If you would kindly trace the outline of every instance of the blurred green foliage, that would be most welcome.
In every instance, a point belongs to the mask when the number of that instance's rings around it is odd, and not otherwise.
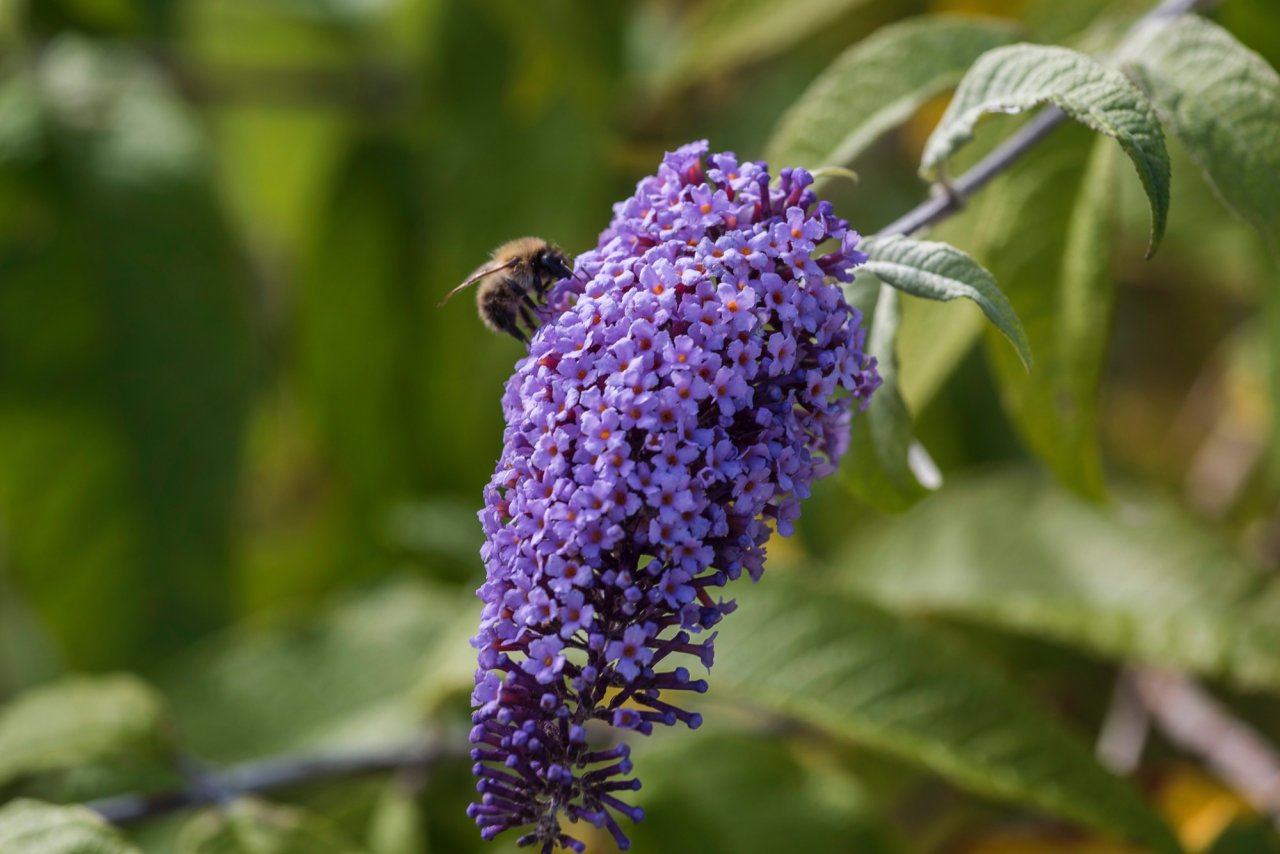
[[[916,163],[944,103],[935,97],[979,51],[1013,37],[1105,50],[1148,4],[1133,0],[720,0],[605,3],[575,0],[0,0],[0,702],[0,796],[69,801],[175,784],[174,746],[214,764],[290,751],[384,748],[432,728],[465,726],[481,530],[473,515],[500,447],[500,392],[520,345],[486,333],[464,300],[435,305],[498,242],[535,233],[576,252],[592,245],[616,201],[672,147],[698,137],[750,159],[788,143],[853,161],[862,181],[823,187],[856,228],[869,235],[926,196]],[[1187,842],[1191,819],[1162,799],[1172,751],[1157,743],[1140,790],[1108,778],[1087,752],[1122,660],[1181,667],[1222,686],[1233,709],[1278,740],[1280,671],[1280,274],[1266,244],[1219,201],[1173,133],[1173,204],[1161,253],[1146,263],[1147,202],[1112,142],[1068,127],[930,236],[955,243],[989,268],[1025,324],[1036,362],[1032,375],[974,306],[882,297],[876,348],[898,361],[897,391],[859,425],[845,478],[818,486],[794,539],[773,546],[772,572],[730,620],[700,733],[661,734],[636,750],[648,821],[635,832],[638,851],[996,851],[1004,829],[1030,826],[1098,851],[1132,850],[1093,834],[1114,831],[1169,848],[1159,809]],[[483,846],[462,811],[472,792],[465,758],[420,771],[300,786],[221,810],[158,819],[129,830],[147,851],[508,851],[512,841]],[[878,100],[845,58],[826,74],[875,125],[860,135],[830,127],[850,111],[796,110],[778,137],[776,123],[831,63],[880,27],[928,12],[985,14],[1002,20],[959,27],[982,43],[894,78],[893,29],[864,49],[879,76],[913,83]],[[26,851],[135,850],[87,814],[16,800],[1,809]],[[1273,66],[1280,66],[1280,16],[1271,0],[1225,0],[1211,17]],[[1239,806],[1218,850],[1261,850],[1272,834]],[[906,464],[917,438],[942,470],[941,493],[895,519],[925,493]],[[1018,124],[993,118],[958,157],[957,173]],[[865,443],[883,430],[891,453]]]

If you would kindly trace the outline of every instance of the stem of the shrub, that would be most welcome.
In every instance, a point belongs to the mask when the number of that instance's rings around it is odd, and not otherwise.
[[[1127,775],[1134,772],[1139,766],[1150,728],[1150,716],[1138,692],[1135,677],[1130,668],[1124,667],[1117,676],[1111,699],[1098,739],[1095,751],[1100,763],[1117,775]]]
[[[932,197],[879,231],[880,235],[909,235],[940,222],[962,209],[970,196],[1020,159],[1067,119],[1066,114],[1057,107],[1048,107],[1038,113],[1026,124],[973,167],[949,183],[936,185]]]
[[[1178,747],[1200,758],[1221,779],[1280,827],[1280,755],[1254,728],[1234,715],[1192,680],[1180,674],[1139,667],[1133,673],[1134,686],[1143,705],[1164,734]]]
[[[428,739],[381,749],[348,754],[286,756],[250,762],[219,771],[201,770],[200,778],[179,789],[151,794],[126,794],[89,802],[85,806],[113,824],[125,825],[176,811],[222,803],[239,796],[290,788],[320,781],[363,776],[396,771],[425,771],[444,761],[466,758],[469,747],[464,734],[452,733]]]
[[[1051,106],[1041,110],[1032,119],[966,172],[947,183],[936,185],[932,197],[877,232],[881,235],[909,235],[942,221],[962,209],[968,198],[1019,160],[1068,118],[1060,108]],[[1208,6],[1211,0],[1164,0],[1141,18],[1132,28],[1131,33],[1154,21],[1188,13]]]

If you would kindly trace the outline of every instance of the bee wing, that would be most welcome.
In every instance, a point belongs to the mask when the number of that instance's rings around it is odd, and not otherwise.
[[[442,306],[460,291],[491,274],[514,266],[518,259],[511,259],[501,262],[494,260],[487,262],[478,268],[465,280],[445,295],[437,306]]]

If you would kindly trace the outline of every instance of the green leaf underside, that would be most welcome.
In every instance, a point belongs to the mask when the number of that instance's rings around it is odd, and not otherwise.
[[[164,742],[163,728],[166,718],[160,697],[151,688],[130,675],[113,675],[94,677],[75,677],[28,691],[0,709],[0,784],[20,777],[115,758],[157,757]]]
[[[1159,27],[1143,28],[1125,57],[1140,79],[1169,129],[1185,146],[1225,204],[1260,232],[1274,253],[1280,251],[1280,76],[1262,57],[1240,44],[1227,30],[1196,16],[1186,16]]]
[[[122,838],[120,834],[90,811],[79,807],[59,806],[26,799],[12,801],[0,808],[0,851],[4,854],[140,854],[139,850]]]
[[[1079,123],[1116,140],[1132,161],[1148,197],[1153,218],[1149,252],[1154,252],[1164,232],[1169,204],[1170,165],[1160,123],[1148,99],[1125,75],[1071,49],[1041,45],[1019,44],[994,49],[981,57],[961,82],[950,105],[924,147],[921,171],[926,177],[934,177],[942,163],[971,138],[974,126],[983,113],[1020,113],[1040,105],[1054,104]]]
[[[939,15],[919,17],[885,27],[842,53],[813,83],[780,119],[766,148],[766,159],[776,166],[803,166],[811,168],[851,162],[882,134],[906,120],[932,97],[955,85],[970,65],[987,50],[1015,41],[1017,29],[1008,22],[974,17]]]
[[[776,577],[762,590],[746,589],[740,611],[725,629],[712,692],[795,718],[858,742],[920,763],[957,784],[977,792],[1027,805],[1141,842],[1160,852],[1179,850],[1166,827],[1133,790],[1097,765],[1087,748],[1060,727],[1001,674],[967,652],[950,637],[900,619],[827,589],[813,589]]]
[[[862,248],[870,255],[865,268],[886,284],[911,295],[931,300],[946,301],[961,297],[974,301],[987,317],[1009,340],[1028,371],[1032,370],[1032,353],[1021,322],[992,275],[967,254],[945,243],[915,240],[900,236],[867,239]]]
[[[914,436],[912,419],[898,391],[895,345],[899,321],[898,295],[894,290],[883,286],[875,276],[863,272],[861,267],[857,280],[845,288],[850,304],[862,312],[868,333],[864,352],[876,358],[882,385],[876,389],[866,410],[855,413],[851,427],[850,445],[840,467],[840,479],[852,493],[872,507],[888,512],[899,512],[907,509],[927,493],[908,466],[908,451]]]
[[[986,353],[1003,406],[1026,445],[1068,485],[1087,496],[1100,499],[1105,493],[1097,431],[1098,390],[1107,343],[1114,284],[1110,271],[1110,227],[1119,154],[1114,146],[1077,128],[1064,128],[1013,172],[994,182],[983,194],[983,214],[999,224],[1036,222],[1035,229],[1004,228],[990,231],[991,243],[976,252],[998,281],[1021,321],[1038,362],[1035,374],[1030,376],[1000,335],[988,329]]]
[[[816,29],[866,2],[866,0],[793,0],[787,3],[778,3],[773,0],[714,0],[696,10],[673,59],[660,69],[657,80],[660,90],[710,74],[722,73],[743,64],[755,62],[781,52]]]
[[[949,616],[1060,641],[1123,660],[1135,660],[1229,680],[1242,687],[1280,691],[1280,587],[1243,564],[1228,548],[1172,507],[1148,501],[1120,503],[1110,514],[1027,472],[1015,471],[955,483],[905,516],[884,522],[837,561],[843,583],[859,594],[891,609]]]

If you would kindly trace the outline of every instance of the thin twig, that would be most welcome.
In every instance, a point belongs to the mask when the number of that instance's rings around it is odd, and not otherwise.
[[[1280,755],[1252,726],[1236,717],[1193,681],[1179,674],[1146,668],[1134,670],[1134,682],[1139,698],[1161,730],[1175,745],[1203,760],[1207,766],[1258,810],[1268,815],[1280,828]]]
[[[1020,159],[1066,119],[1066,114],[1057,107],[1049,107],[1042,110],[1030,121],[973,167],[946,185],[938,185],[930,198],[878,232],[882,235],[904,234],[908,235],[939,222],[962,209],[967,198]]]
[[[1114,773],[1127,776],[1139,766],[1149,730],[1150,717],[1138,694],[1132,669],[1126,667],[1121,669],[1116,679],[1111,700],[1100,733],[1096,747],[1096,753],[1100,762]]]
[[[1041,110],[1026,124],[970,169],[949,183],[936,185],[930,198],[879,231],[880,235],[909,235],[943,220],[961,210],[969,197],[1019,160],[1067,119],[1066,114],[1054,105]],[[1208,5],[1209,0],[1165,0],[1141,18],[1130,30],[1131,34],[1155,21],[1186,14]]]
[[[199,779],[182,788],[154,794],[127,794],[89,802],[85,806],[116,825],[133,823],[167,813],[223,802],[237,796],[270,791],[318,781],[406,770],[424,771],[442,762],[467,756],[465,736],[458,732],[388,748],[344,755],[320,755],[286,756],[246,763],[220,771],[202,771]]]

